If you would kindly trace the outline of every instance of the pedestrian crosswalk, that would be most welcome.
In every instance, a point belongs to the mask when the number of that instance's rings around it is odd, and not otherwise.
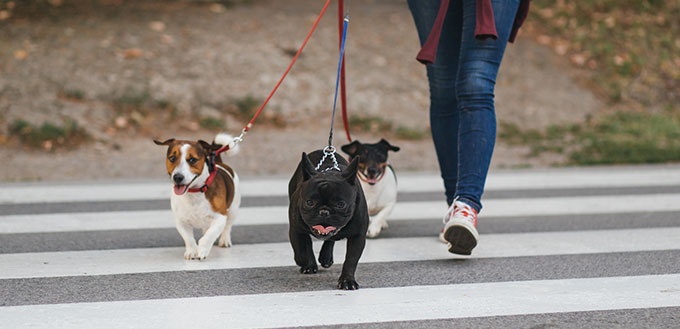
[[[286,177],[242,178],[244,205],[233,231],[233,248],[215,248],[206,262],[183,260],[183,245],[169,209],[169,185],[161,181],[0,184],[0,323],[2,328],[212,328],[273,328],[307,326],[436,328],[461,327],[680,327],[680,166],[610,167],[496,171],[490,174],[479,220],[480,242],[470,257],[449,254],[437,238],[445,206],[440,178],[436,174],[408,173],[400,174],[400,200],[388,222],[391,226],[377,239],[369,240],[356,273],[360,291],[341,291],[334,288],[341,263],[312,275],[298,274],[287,238]],[[337,263],[344,259],[345,244],[341,241],[334,250]]]

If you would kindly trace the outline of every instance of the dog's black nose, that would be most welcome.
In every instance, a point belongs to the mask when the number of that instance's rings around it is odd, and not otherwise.
[[[175,174],[173,177],[174,182],[178,185],[180,185],[184,180],[184,176],[181,174]]]
[[[367,174],[369,177],[373,177],[377,176],[378,172],[379,172],[377,168],[368,168],[367,170]]]
[[[328,217],[330,214],[331,213],[327,210],[324,209],[319,211],[319,216],[324,217]]]

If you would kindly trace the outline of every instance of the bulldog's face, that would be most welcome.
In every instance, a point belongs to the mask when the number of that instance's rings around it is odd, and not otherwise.
[[[301,191],[298,208],[304,222],[316,238],[325,240],[337,234],[341,229],[347,225],[353,216],[356,207],[357,189],[356,176],[358,161],[353,161],[341,172],[334,170],[317,173],[308,157],[303,152],[303,167],[304,181],[300,187]]]
[[[381,139],[380,142],[373,144],[363,144],[358,141],[353,141],[352,143],[342,146],[342,150],[350,156],[350,159],[360,158],[358,173],[359,174],[359,178],[371,185],[376,184],[383,176],[388,165],[388,151],[398,152],[400,148],[392,145],[385,139]]]
[[[153,140],[158,145],[167,146],[166,163],[166,169],[174,186],[173,190],[176,195],[182,195],[186,193],[189,188],[194,188],[202,186],[209,175],[209,169],[206,163],[206,159],[210,152],[215,146],[201,140],[195,142],[170,139],[163,142]]]

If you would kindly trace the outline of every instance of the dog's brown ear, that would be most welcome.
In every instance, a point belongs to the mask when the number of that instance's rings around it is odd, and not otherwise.
[[[171,143],[175,141],[175,139],[173,138],[166,140],[162,142],[159,141],[154,139],[155,140],[153,140],[156,145],[162,145],[166,146],[171,144]]]
[[[205,150],[209,152],[211,151],[215,151],[221,148],[222,146],[223,145],[213,143],[211,144],[203,140],[198,140],[198,142],[204,149]]]
[[[353,186],[357,180],[357,176],[358,166],[360,158],[361,157],[357,156],[352,159],[352,160],[348,166],[342,173],[342,177],[349,183]]]
[[[309,179],[313,176],[317,174],[317,172],[314,167],[314,166],[308,156],[305,152],[303,152],[301,162],[303,174],[303,180],[305,181]]]
[[[357,152],[359,145],[361,145],[361,144],[358,140],[354,140],[349,144],[343,145],[340,149],[351,157],[353,157]]]
[[[387,140],[383,139],[381,139],[379,143],[380,144],[387,148],[387,150],[390,150],[396,152],[400,150],[400,148],[396,146],[392,146]]]

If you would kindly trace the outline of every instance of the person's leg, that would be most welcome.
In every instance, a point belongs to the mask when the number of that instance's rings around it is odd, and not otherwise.
[[[496,122],[494,102],[494,90],[496,78],[512,27],[520,0],[492,0],[493,11],[498,39],[477,40],[474,36],[476,21],[475,13],[476,9],[476,0],[463,0],[463,25],[459,69],[455,88],[460,112],[458,177],[456,191],[456,196],[461,201],[471,206],[478,212],[481,208],[481,199],[488,170],[496,139]]]
[[[430,93],[430,122],[432,135],[446,192],[447,202],[450,206],[455,196],[458,174],[458,136],[459,118],[458,103],[456,97],[456,78],[458,74],[458,70],[462,25],[462,1],[455,0],[450,3],[442,30],[435,63],[427,66],[427,71]],[[427,38],[433,25],[440,6],[441,0],[408,0],[409,7],[412,13],[422,45]]]

